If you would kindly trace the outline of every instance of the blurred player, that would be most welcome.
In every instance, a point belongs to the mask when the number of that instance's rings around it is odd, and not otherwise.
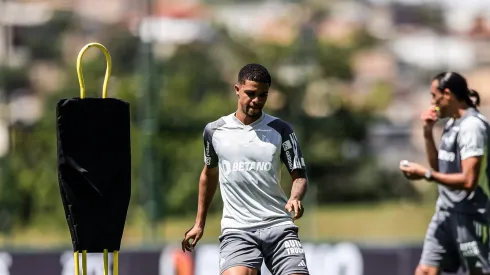
[[[238,101],[237,111],[206,125],[204,132],[204,157],[205,163],[200,179],[197,216],[195,225],[186,233],[182,245],[183,250],[192,251],[203,234],[208,208],[213,198],[219,181],[224,206],[221,225],[219,265],[221,275],[254,275],[259,273],[263,260],[273,275],[309,274],[303,249],[298,236],[298,227],[294,224],[293,219],[299,219],[303,214],[304,209],[301,201],[307,189],[307,181],[305,165],[297,138],[290,125],[281,119],[266,114],[262,110],[267,100],[271,77],[267,69],[258,64],[248,64],[241,69],[238,75],[238,83],[234,86]],[[281,162],[285,164],[292,178],[292,188],[289,201],[279,185]]]
[[[442,271],[455,273],[461,267],[471,275],[490,274],[489,258],[488,195],[488,175],[490,171],[487,166],[488,160],[487,148],[489,135],[489,125],[487,120],[477,109],[480,100],[477,92],[468,89],[466,79],[459,74],[452,72],[447,72],[436,75],[433,79],[431,87],[432,101],[432,106],[420,115],[424,123],[424,135],[428,160],[431,168],[426,168],[418,164],[406,162],[400,164],[400,168],[407,178],[414,180],[423,179],[434,182],[438,184],[439,194],[436,206],[436,210],[426,234],[420,263],[415,272],[416,275],[433,275],[438,274]],[[449,118],[445,126],[438,152],[433,136],[433,126],[439,118]]]

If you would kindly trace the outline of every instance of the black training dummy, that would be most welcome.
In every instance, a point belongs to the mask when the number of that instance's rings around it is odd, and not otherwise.
[[[106,248],[109,252],[120,250],[121,243],[131,192],[130,116],[129,103],[113,98],[84,98],[84,87],[81,98],[62,99],[58,102],[56,111],[57,121],[57,153],[59,186],[67,222],[69,227],[74,251],[81,251],[86,250],[87,253],[102,253]]]

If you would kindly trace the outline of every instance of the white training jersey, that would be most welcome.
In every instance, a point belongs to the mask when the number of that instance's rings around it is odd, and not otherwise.
[[[219,167],[219,180],[222,199],[224,204],[221,225],[222,232],[232,229],[251,230],[286,224],[293,224],[292,217],[285,209],[287,198],[280,185],[280,175],[281,163],[285,164],[289,172],[298,169],[306,170],[305,164],[296,135],[290,125],[282,120],[264,113],[258,120],[247,126],[237,119],[234,113],[207,124],[204,130],[204,159],[208,168]]]

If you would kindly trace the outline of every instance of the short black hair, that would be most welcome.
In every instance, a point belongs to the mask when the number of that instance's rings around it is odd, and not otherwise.
[[[271,77],[267,69],[263,66],[259,64],[254,63],[250,63],[242,67],[238,74],[238,81],[240,84],[244,84],[246,80],[253,81],[261,83],[267,83],[270,87],[272,82]]]
[[[469,106],[476,107],[480,104],[480,99],[478,93],[474,90],[470,90],[468,87],[467,81],[462,75],[455,72],[442,72],[438,74],[432,79],[438,81],[438,90],[442,92],[447,88],[454,94],[457,99],[461,101],[465,101]],[[475,100],[470,99],[474,98]]]

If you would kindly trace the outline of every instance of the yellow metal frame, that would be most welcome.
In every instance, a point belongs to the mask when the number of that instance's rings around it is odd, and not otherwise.
[[[109,80],[112,70],[112,60],[109,52],[106,47],[99,43],[90,43],[83,47],[79,53],[77,60],[77,72],[79,81],[80,89],[80,98],[85,98],[85,84],[83,76],[82,63],[81,65],[83,56],[88,49],[92,47],[96,47],[100,49],[104,53],[106,60],[106,71],[103,85],[102,98],[107,98],[107,89]]]
[[[103,275],[109,275],[109,272],[108,249],[104,249],[103,251],[104,271]],[[113,275],[118,275],[118,265],[119,251],[115,250],[113,252]],[[78,275],[80,274],[80,268],[79,251],[75,251],[74,254],[74,262],[75,274]],[[87,252],[86,250],[82,250],[82,273],[83,275],[87,275]]]
[[[106,47],[99,43],[89,43],[80,50],[77,60],[77,71],[80,87],[80,97],[81,99],[85,98],[85,84],[83,76],[82,65],[82,60],[83,56],[88,49],[92,47],[96,47],[100,49],[104,54],[106,59],[106,72],[103,85],[102,98],[107,98],[107,90],[108,84],[112,69],[112,60],[108,50],[107,51]],[[103,249],[104,271],[104,275],[109,275],[108,249]],[[119,251],[115,250],[113,252],[113,275],[118,275],[118,261]],[[87,275],[87,251],[82,249],[82,274]],[[79,275],[80,272],[79,251],[74,251],[74,260],[75,274]]]

